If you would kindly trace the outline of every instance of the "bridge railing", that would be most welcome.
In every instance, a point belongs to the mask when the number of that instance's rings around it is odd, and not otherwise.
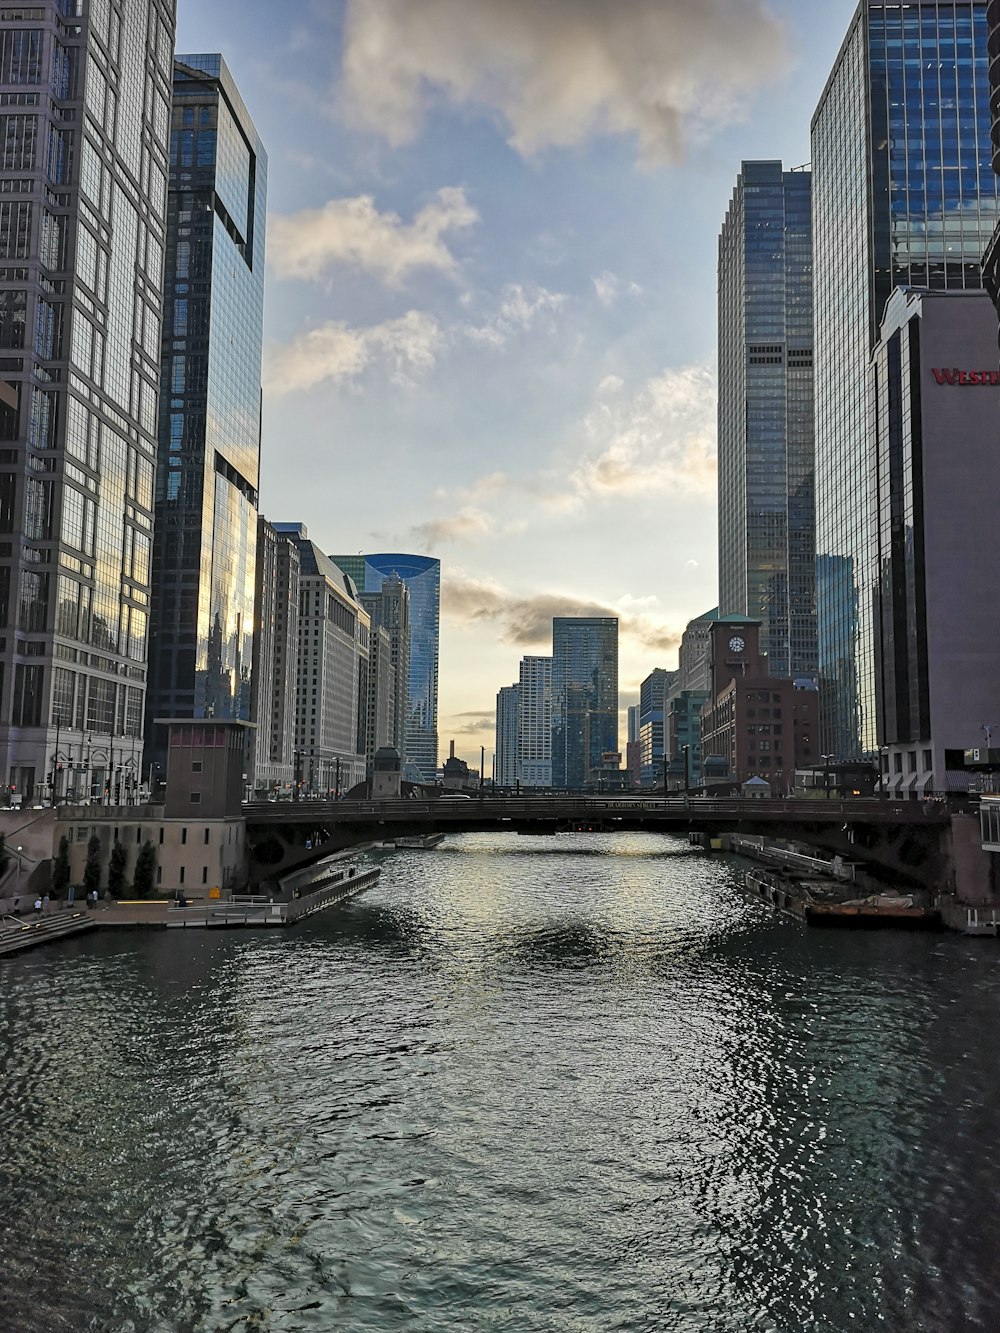
[[[943,822],[949,817],[946,807],[935,802],[893,802],[875,798],[861,798],[828,800],[678,797],[626,796],[588,796],[543,797],[474,797],[467,800],[414,800],[409,798],[326,802],[249,803],[243,809],[247,817],[265,822],[328,823],[366,822],[383,819],[392,822],[433,818],[435,822],[459,824],[489,820],[545,819],[586,821],[593,818],[659,814],[701,821],[711,818],[801,822],[845,820],[887,822]]]

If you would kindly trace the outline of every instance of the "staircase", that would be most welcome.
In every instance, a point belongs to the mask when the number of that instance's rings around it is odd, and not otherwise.
[[[0,957],[19,953],[46,943],[84,933],[96,929],[98,924],[91,914],[85,911],[69,911],[58,912],[39,918],[0,917]]]

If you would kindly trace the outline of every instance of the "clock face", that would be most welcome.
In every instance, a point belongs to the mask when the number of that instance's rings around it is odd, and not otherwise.
[[[729,640],[728,648],[735,653],[742,653],[745,647],[744,639],[738,636],[735,636]]]

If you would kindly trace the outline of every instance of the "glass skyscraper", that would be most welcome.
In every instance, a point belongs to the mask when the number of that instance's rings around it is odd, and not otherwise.
[[[250,719],[259,464],[266,157],[252,121],[221,55],[195,55],[176,57],[174,73],[158,463],[157,467],[150,681],[147,718],[182,716]],[[148,725],[147,753],[156,753],[156,738]]]
[[[434,783],[436,774],[438,750],[438,687],[440,620],[440,560],[431,557],[393,553],[389,554],[331,555],[330,559],[352,578],[361,593],[382,592],[383,581],[395,574],[405,583],[409,593],[409,616],[410,638],[408,690],[404,741],[405,749],[404,759],[415,766],[425,782]]]
[[[743,162],[719,240],[718,275],[719,402],[718,407],[720,612],[750,616],[761,621],[761,645],[774,676],[815,676],[817,668],[815,588],[812,281],[810,201],[811,179],[807,170],[784,171],[779,161]]]
[[[557,788],[581,789],[590,781],[592,772],[601,768],[603,754],[618,752],[618,619],[613,617],[567,618],[553,619],[552,696],[552,785]]]
[[[40,0],[0,10],[0,494],[0,771],[10,797],[27,802],[45,795],[61,801],[87,794],[117,796],[138,786],[145,693],[169,133],[175,7],[172,0],[85,5]]]
[[[865,0],[857,10],[812,121],[813,222],[819,655],[823,750],[845,759],[873,753],[877,745],[874,688],[872,521],[870,422],[872,391],[870,360],[887,300],[895,286],[968,289],[982,286],[981,258],[998,217],[998,187],[991,160],[986,0],[920,0],[904,5]]]

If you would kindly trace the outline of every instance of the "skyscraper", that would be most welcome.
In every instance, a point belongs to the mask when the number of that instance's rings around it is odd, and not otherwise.
[[[618,752],[618,619],[613,617],[571,618],[553,619],[552,714],[552,780],[555,787],[581,789],[591,780],[591,774],[602,767],[603,754]]]
[[[678,674],[657,667],[640,685],[640,702],[638,708],[638,737],[640,748],[640,779],[643,786],[654,786],[663,782],[663,765],[665,750],[665,700]]]
[[[517,779],[521,786],[531,788],[549,788],[552,784],[552,657],[528,656],[521,660],[519,672],[519,739]]]
[[[856,12],[812,121],[817,550],[819,554],[818,607],[823,750],[845,760],[876,749],[872,596],[875,580],[869,544],[872,502],[868,422],[872,404],[870,360],[888,297],[898,284],[941,289],[981,287],[980,260],[998,217],[998,183],[991,166],[986,0],[922,1],[903,5],[864,0]]]
[[[300,605],[295,728],[295,756],[301,789],[313,793],[337,795],[366,779],[365,730],[370,642],[370,617],[357,599],[355,582],[333,563],[309,537],[304,523],[275,523],[274,528],[297,544],[300,560]]]
[[[130,5],[73,5],[42,0],[0,10],[0,141],[4,146],[0,200],[0,347],[4,365],[0,416],[0,774],[19,799],[119,792],[138,783],[145,690],[167,173],[175,5],[169,0]]]
[[[359,592],[359,599],[371,617],[373,636],[372,664],[378,667],[377,676],[387,676],[386,717],[379,716],[379,705],[373,699],[369,709],[370,719],[368,745],[369,764],[373,763],[375,751],[382,746],[393,746],[403,759],[405,752],[405,743],[410,652],[409,593],[401,578],[394,574],[382,580],[381,590],[377,592]],[[380,638],[376,631],[385,633],[388,640],[388,651],[384,662]],[[360,586],[353,572],[348,575]],[[357,571],[363,577],[363,563]]]
[[[290,792],[296,775],[293,756],[299,635],[299,592],[300,558],[297,543],[260,516],[258,530],[252,674],[253,690],[251,721],[255,724],[249,735],[249,780],[253,791],[283,790]]]
[[[434,783],[437,767],[438,745],[438,686],[440,619],[440,560],[425,556],[392,553],[356,555],[331,555],[330,559],[354,579],[360,593],[381,592],[384,580],[395,574],[404,582],[409,593],[410,641],[404,759],[415,766],[424,781]]]
[[[220,55],[192,55],[175,59],[159,432],[146,754],[157,753],[152,718],[183,716],[250,719],[259,464],[266,154],[225,62]]]
[[[495,739],[495,761],[494,780],[497,786],[506,788],[514,786],[517,781],[520,719],[519,686],[515,684],[500,688],[497,697]]]
[[[720,612],[753,616],[762,622],[761,643],[773,675],[814,676],[818,665],[815,598],[813,384],[810,176],[806,170],[784,171],[778,161],[744,161],[719,238],[718,277],[718,404]]]

